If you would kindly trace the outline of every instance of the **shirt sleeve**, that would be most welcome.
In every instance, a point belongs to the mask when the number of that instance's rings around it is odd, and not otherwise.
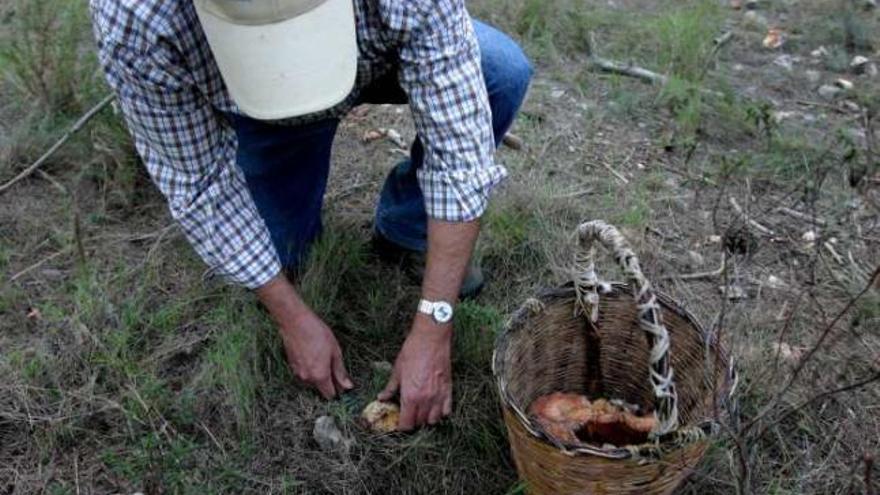
[[[175,64],[173,51],[150,46],[148,51],[99,38],[99,56],[109,83],[114,90],[137,149],[152,179],[166,198],[173,218],[178,221],[194,249],[211,268],[235,283],[251,288],[261,287],[280,272],[280,262],[264,222],[258,213],[236,162],[237,143],[234,131],[191,82],[182,64]]]
[[[470,17],[462,0],[427,0],[410,2],[389,2],[391,11],[410,8],[419,10],[415,20],[402,14],[395,28],[405,33],[402,37],[404,41],[400,54],[400,83],[408,96],[416,128],[424,148],[424,163],[418,174],[428,217],[449,222],[467,222],[480,217],[486,209],[491,191],[508,176],[505,168],[494,163],[494,141],[491,112],[482,71],[479,47]]]

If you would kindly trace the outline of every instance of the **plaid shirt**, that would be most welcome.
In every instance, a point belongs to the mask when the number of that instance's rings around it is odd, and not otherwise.
[[[137,149],[152,178],[167,199],[172,214],[200,256],[213,268],[233,281],[250,288],[260,287],[280,272],[280,264],[264,222],[259,215],[236,162],[237,138],[222,112],[239,113],[225,87],[190,0],[90,0],[90,5],[100,60],[110,85],[114,90]],[[355,104],[362,89],[391,70],[399,70],[400,84],[407,94],[417,130],[425,149],[424,165],[418,174],[429,217],[459,223],[479,218],[485,210],[491,189],[503,180],[507,170],[493,162],[493,131],[477,41],[463,0],[354,0],[359,50],[358,78],[354,91],[343,103],[310,119],[342,116]]]

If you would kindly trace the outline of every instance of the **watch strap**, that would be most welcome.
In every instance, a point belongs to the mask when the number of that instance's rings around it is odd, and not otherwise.
[[[433,316],[434,307],[435,303],[431,301],[424,299],[419,300],[418,311],[424,314]]]

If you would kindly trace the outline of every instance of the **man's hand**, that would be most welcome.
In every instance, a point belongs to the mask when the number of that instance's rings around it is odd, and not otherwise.
[[[289,365],[297,377],[306,383],[317,388],[325,398],[330,399],[354,386],[345,368],[340,347],[331,330],[299,297],[294,288],[282,274],[256,291],[259,298],[269,311],[279,328]]]
[[[451,364],[452,324],[437,324],[431,316],[418,313],[414,319],[410,332],[396,360],[391,379],[379,396],[379,400],[389,400],[399,388],[401,401],[400,430],[406,430],[436,423],[452,412],[452,379]],[[479,222],[453,223],[429,220],[427,262],[422,288],[422,297],[430,301],[456,301],[479,231]]]
[[[396,360],[390,381],[379,395],[379,400],[390,400],[399,388],[401,399],[401,414],[398,426],[400,430],[406,431],[425,424],[433,425],[452,412],[452,391],[451,346],[452,329],[450,323],[442,326],[432,321],[429,316],[419,314],[415,319],[411,330]]]

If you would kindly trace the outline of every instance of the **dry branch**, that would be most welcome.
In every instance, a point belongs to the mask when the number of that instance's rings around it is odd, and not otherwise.
[[[722,275],[725,271],[727,267],[727,258],[725,254],[722,258],[720,267],[718,269],[711,271],[694,273],[668,276],[662,278],[665,279],[692,280],[696,280],[710,278],[714,278]]]
[[[755,230],[765,235],[771,236],[775,235],[773,230],[765,226],[750,218],[739,204],[735,198],[732,195],[729,199],[731,206],[737,214],[751,226]]]
[[[815,224],[815,225],[824,227],[827,223],[824,219],[818,217],[785,207],[779,207],[776,211],[794,218]]]
[[[61,138],[57,141],[41,156],[34,162],[13,178],[7,182],[0,186],[0,195],[4,192],[20,181],[34,173],[40,167],[64,144],[75,134],[84,127],[84,125],[115,99],[115,94],[108,95],[79,118],[65,133]]]

